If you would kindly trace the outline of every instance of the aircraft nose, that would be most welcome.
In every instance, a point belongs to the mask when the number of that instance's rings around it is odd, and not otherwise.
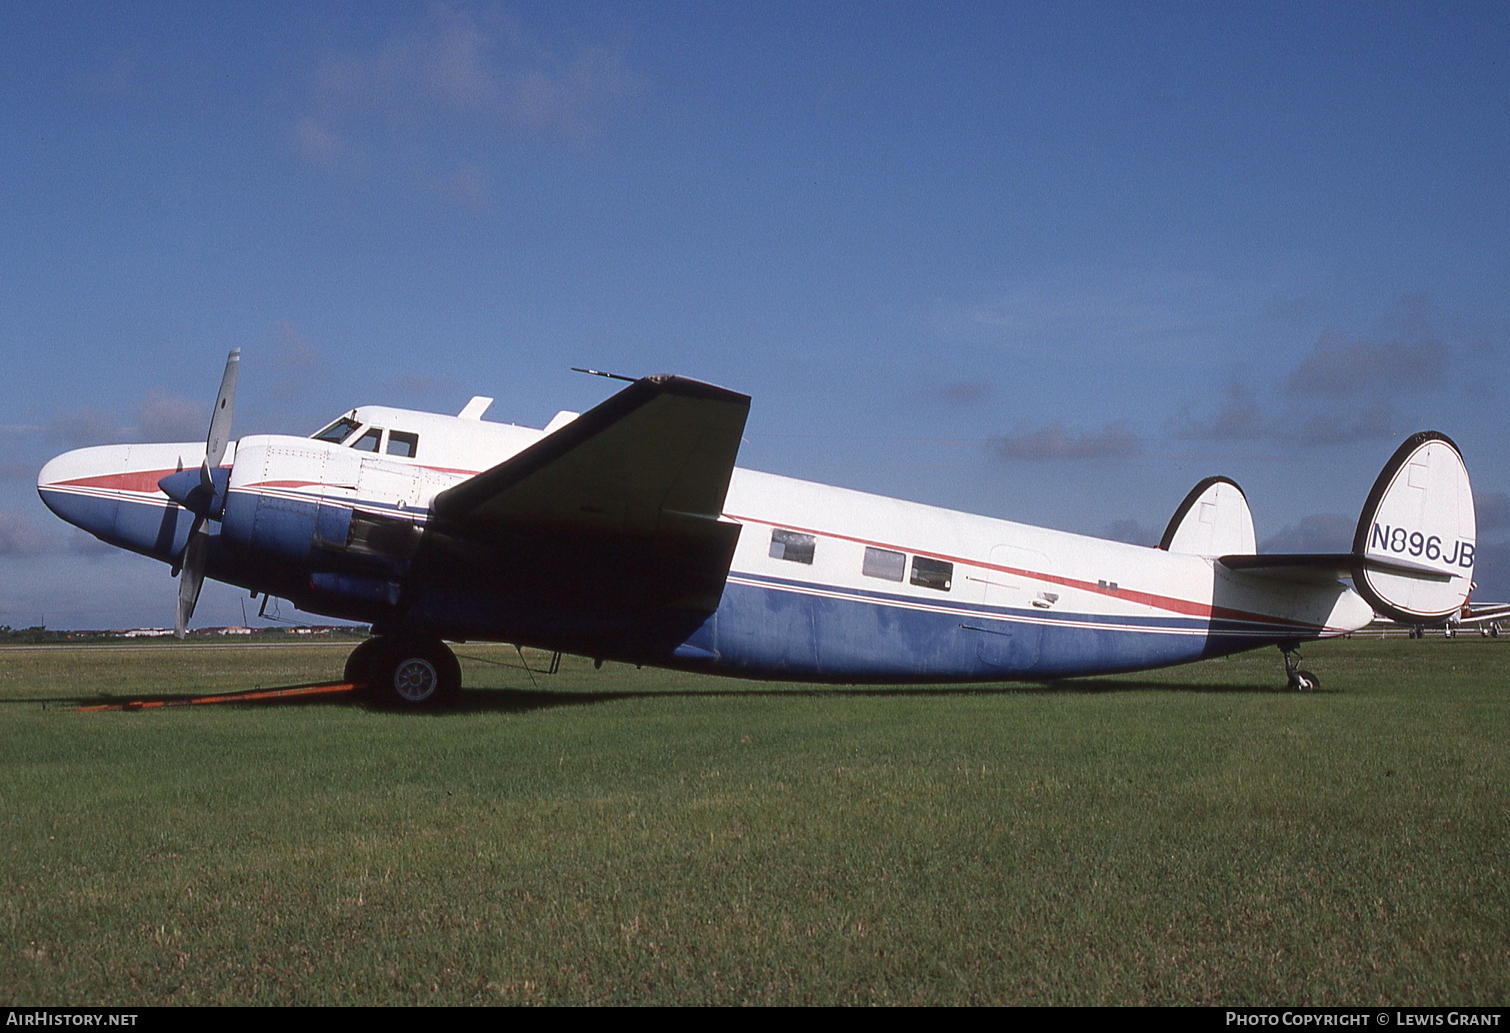
[[[62,454],[49,461],[38,474],[37,488],[42,501],[60,518],[98,536],[107,536],[114,527],[119,501],[117,482],[123,479],[128,468],[130,453],[130,445],[112,445],[79,449]]]
[[[125,444],[90,447],[65,453],[46,463],[38,477],[38,492],[45,504],[59,517],[109,543],[169,562],[180,553],[193,516],[171,502],[159,486],[160,481],[178,471],[199,466],[204,458],[204,446],[193,443]]]

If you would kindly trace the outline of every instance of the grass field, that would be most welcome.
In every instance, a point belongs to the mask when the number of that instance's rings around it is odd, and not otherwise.
[[[1277,650],[1132,677],[1022,687],[821,689],[712,679],[565,659],[561,674],[530,678],[510,648],[461,646],[468,689],[459,711],[437,715],[394,714],[342,700],[77,714],[77,704],[303,683],[338,676],[346,650],[323,645],[17,649],[0,651],[0,994],[10,1004],[333,1003],[906,1003],[1504,1004],[1510,997],[1510,748],[1510,643],[1476,639],[1329,642],[1305,650],[1325,692],[1285,693]]]

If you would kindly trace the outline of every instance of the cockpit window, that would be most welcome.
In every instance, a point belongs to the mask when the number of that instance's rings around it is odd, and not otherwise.
[[[349,417],[343,417],[312,436],[316,440],[338,443],[342,442],[361,426],[359,422]]]
[[[417,454],[418,434],[394,430],[390,432],[386,450],[386,454],[407,458],[415,458]]]
[[[374,453],[378,452],[383,431],[382,428],[371,427],[350,445],[356,450]]]

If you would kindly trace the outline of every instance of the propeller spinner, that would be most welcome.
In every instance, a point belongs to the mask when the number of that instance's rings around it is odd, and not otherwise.
[[[206,441],[206,456],[196,476],[194,471],[181,471],[160,479],[159,486],[170,498],[195,515],[186,544],[171,572],[180,578],[175,633],[182,640],[202,586],[210,536],[205,526],[208,519],[219,519],[224,503],[224,491],[229,478],[219,474],[219,467],[228,445],[240,351],[237,347],[229,353],[217,400],[213,409]]]

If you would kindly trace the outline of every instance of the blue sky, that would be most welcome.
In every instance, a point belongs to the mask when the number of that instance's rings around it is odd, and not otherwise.
[[[122,4],[7,3],[0,14],[0,624],[86,627],[170,623],[175,592],[166,567],[99,548],[46,513],[32,487],[40,464],[64,448],[113,440],[202,438],[226,351],[244,349],[234,432],[311,432],[339,410],[370,402],[456,412],[473,393],[497,396],[490,417],[541,426],[558,408],[586,409],[613,389],[568,367],[697,376],[753,395],[742,465],[1081,532],[1147,540],[1199,477],[1224,472],[1244,486],[1269,548],[1339,548],[1381,463],[1410,431],[1439,428],[1462,446],[1480,499],[1480,597],[1510,599],[1510,390],[1510,8],[1503,4]],[[239,593],[206,588],[195,623],[240,621]]]

